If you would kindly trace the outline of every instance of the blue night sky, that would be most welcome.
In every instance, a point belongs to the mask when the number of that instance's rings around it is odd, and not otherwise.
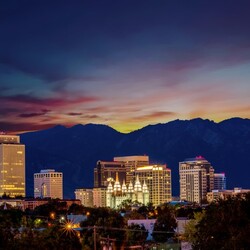
[[[149,124],[162,123],[177,119],[188,119],[199,117],[219,121],[233,117],[250,118],[250,1],[211,0],[207,1],[163,1],[159,0],[129,1],[81,1],[45,0],[15,1],[9,0],[0,2],[0,130],[13,133],[43,129],[59,124],[70,126],[76,124],[96,123],[106,124],[122,132],[129,132]]]

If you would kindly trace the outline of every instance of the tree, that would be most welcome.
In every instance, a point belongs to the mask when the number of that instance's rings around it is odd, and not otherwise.
[[[127,228],[127,241],[128,245],[142,245],[146,240],[148,236],[148,232],[145,228],[144,225],[132,224]]]
[[[158,242],[166,242],[168,239],[173,237],[174,235],[175,229],[177,226],[173,208],[169,205],[166,204],[160,207],[157,207],[157,211],[158,215],[154,228],[152,235],[155,241]]]
[[[190,230],[190,226],[185,234],[193,245],[193,249],[201,249],[205,250],[212,249],[230,249],[234,250],[239,249],[246,250],[250,244],[250,237],[249,239],[250,231],[250,193],[243,198],[239,197],[232,197],[225,200],[220,200],[217,202],[211,204],[207,207],[205,212],[201,219],[197,221],[193,228],[195,230]]]

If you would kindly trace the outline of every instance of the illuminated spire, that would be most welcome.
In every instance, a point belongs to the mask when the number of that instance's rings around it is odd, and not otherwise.
[[[122,193],[127,193],[127,188],[125,182],[125,180],[123,180],[122,189]]]
[[[116,180],[114,184],[114,192],[118,192],[121,191],[121,186],[119,180],[118,173],[116,173]]]
[[[128,193],[133,193],[134,191],[132,182],[130,181],[128,188]]]
[[[148,191],[149,193],[148,188],[146,184],[145,179],[142,187],[143,194],[144,193],[148,193]]]
[[[134,187],[134,191],[137,192],[141,192],[142,191],[142,187],[140,181],[139,182],[139,177],[137,174],[135,183]]]

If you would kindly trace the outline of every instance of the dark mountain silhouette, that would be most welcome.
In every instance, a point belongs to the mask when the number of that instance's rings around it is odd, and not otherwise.
[[[33,195],[33,173],[38,172],[42,169],[53,168],[64,173],[64,194],[66,198],[74,197],[74,189],[82,187],[93,187],[93,170],[98,160],[112,160],[114,156],[137,155],[149,155],[151,163],[166,163],[172,170],[172,179],[173,195],[179,194],[178,163],[186,158],[194,157],[198,155],[204,156],[213,166],[216,172],[225,172],[227,177],[227,184],[228,188],[238,187],[249,188],[250,186],[249,178],[250,172],[250,167],[248,159],[250,151],[250,119],[234,118],[217,123],[209,120],[205,120],[198,118],[191,120],[176,120],[164,124],[150,125],[128,134],[122,134],[107,126],[90,124],[84,125],[77,125],[70,128],[59,126],[50,129],[22,134],[20,139],[26,146],[26,163],[27,191],[28,195]]]

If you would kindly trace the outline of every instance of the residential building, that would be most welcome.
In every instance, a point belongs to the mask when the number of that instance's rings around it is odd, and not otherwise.
[[[11,197],[21,196],[25,197],[25,145],[21,144],[19,136],[12,135],[8,135],[0,134],[0,196],[3,196],[5,194]]]
[[[34,197],[37,198],[37,197],[44,198],[48,197],[52,198],[56,198],[63,199],[63,173],[61,172],[57,172],[53,169],[47,169],[45,170],[41,170],[40,173],[35,173],[34,176]]]
[[[81,189],[76,189],[75,192],[75,199],[79,199],[80,200],[82,205],[86,207],[93,207],[93,189],[89,189],[83,188]]]
[[[186,159],[185,161],[179,163],[180,186],[180,199],[183,200],[200,203],[206,199],[206,194],[214,189],[214,169],[211,165],[204,157],[198,156],[199,157]]]
[[[172,194],[171,189],[171,170],[164,165],[149,165],[145,166],[137,167],[135,171],[135,174],[139,176],[140,181],[143,183],[145,182],[148,188],[149,192],[149,202],[154,203],[152,204],[156,206],[161,204],[167,202],[171,201]]]
[[[225,173],[214,173],[214,190],[226,190],[226,178]]]
[[[119,207],[123,201],[127,200],[136,201],[145,205],[147,205],[149,201],[149,192],[146,184],[144,180],[143,186],[141,183],[138,176],[137,177],[134,186],[131,181],[128,186],[126,185],[125,180],[123,180],[123,184],[121,185],[117,173],[116,180],[113,184],[110,180],[106,193],[106,206],[110,207],[115,209]]]

